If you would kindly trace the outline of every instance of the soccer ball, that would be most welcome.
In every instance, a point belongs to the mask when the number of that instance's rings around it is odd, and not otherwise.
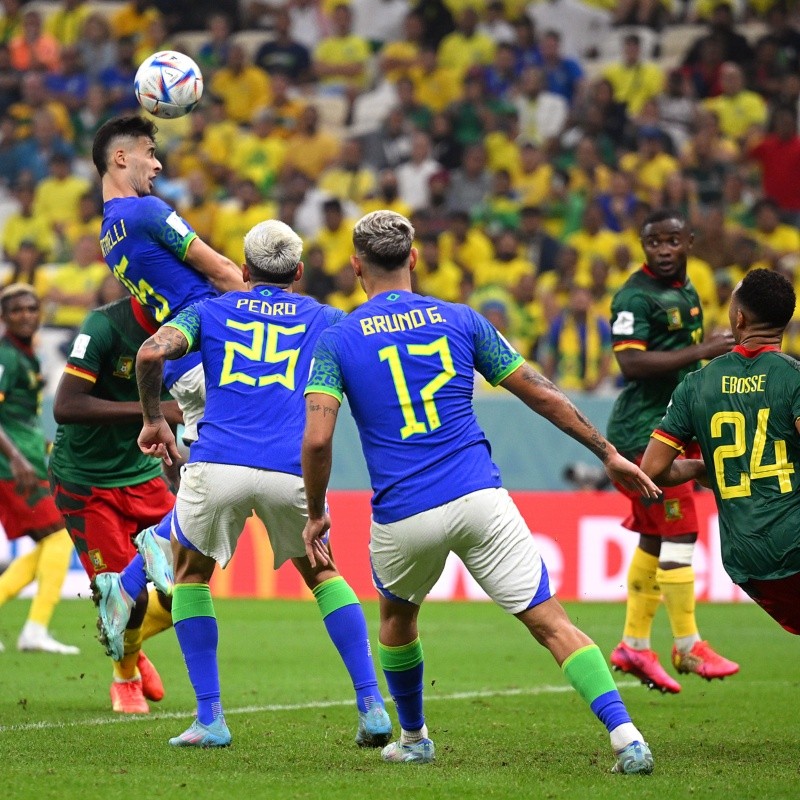
[[[146,58],[138,68],[134,81],[134,91],[139,104],[147,111],[158,118],[177,118],[190,112],[200,100],[203,92],[203,78],[198,66],[188,55],[175,51],[160,51]]]

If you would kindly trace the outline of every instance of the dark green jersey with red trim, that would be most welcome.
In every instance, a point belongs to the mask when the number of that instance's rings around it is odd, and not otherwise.
[[[742,583],[751,578],[766,580],[778,579],[800,572],[800,439],[795,424],[800,415],[800,363],[774,348],[749,351],[737,346],[734,351],[714,359],[702,369],[687,376],[674,393],[666,414],[652,436],[679,449],[694,438],[698,440],[718,506],[722,560],[727,572],[735,582]]]
[[[40,479],[47,479],[46,454],[46,440],[40,421],[41,399],[43,381],[39,360],[28,345],[7,334],[0,341],[0,427],[21,453],[31,464]],[[0,453],[0,481],[13,478],[8,459]]]
[[[142,312],[140,305],[129,296],[94,310],[88,315],[72,345],[65,372],[93,383],[90,394],[103,399],[119,402],[139,400],[135,371],[136,355],[140,346],[157,328]],[[50,464],[51,470],[58,480],[99,487],[113,487],[137,485],[161,475],[160,460],[142,454],[137,444],[141,421],[127,423],[116,422],[108,425],[71,423],[58,426]]]
[[[631,276],[612,299],[612,341],[614,352],[630,349],[653,351],[675,351],[703,341],[703,316],[698,294],[688,278],[683,284],[662,282],[644,267]],[[685,375],[699,367],[701,363],[696,362],[672,374],[628,382],[614,405],[608,425],[607,438],[623,453],[629,456],[636,456],[644,451],[652,431],[661,419],[674,389]]]

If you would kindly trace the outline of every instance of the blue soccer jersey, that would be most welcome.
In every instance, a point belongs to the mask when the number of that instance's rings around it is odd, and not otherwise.
[[[190,349],[201,351],[205,371],[206,395],[205,413],[199,424],[199,438],[190,449],[190,460],[248,466],[301,476],[300,454],[305,420],[304,381],[309,372],[315,343],[324,330],[344,317],[343,312],[321,304],[312,298],[298,295],[276,287],[260,286],[249,291],[233,292],[190,307],[181,312],[168,324],[182,331],[189,341]]]
[[[187,251],[196,234],[192,229],[172,208],[157,197],[151,196],[116,198],[105,202],[100,244],[105,261],[116,277],[141,304],[149,307],[158,323],[163,323],[187,306],[207,298],[216,297],[218,292],[205,276],[184,262]]]
[[[499,470],[492,461],[489,443],[477,422],[472,405],[475,369],[495,386],[525,362],[488,321],[468,307],[400,291],[378,294],[320,337],[306,391],[329,394],[340,400],[347,395],[359,432],[373,487],[373,518],[380,523],[393,522],[443,504],[476,490],[501,486]]]

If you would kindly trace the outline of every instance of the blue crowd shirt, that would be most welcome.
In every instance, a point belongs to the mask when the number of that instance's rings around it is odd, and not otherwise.
[[[398,290],[377,295],[320,336],[315,349],[313,365],[305,393],[323,392],[341,400],[346,394],[359,431],[373,489],[373,518],[380,523],[394,522],[451,501],[471,492],[502,485],[498,467],[492,462],[490,446],[475,417],[472,403],[475,369],[495,386],[525,362],[487,320],[468,307]]]

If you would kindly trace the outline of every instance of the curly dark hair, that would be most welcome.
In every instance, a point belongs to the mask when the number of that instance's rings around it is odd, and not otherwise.
[[[747,273],[736,291],[736,298],[740,305],[750,312],[759,322],[778,328],[785,328],[794,314],[796,299],[795,291],[792,284],[783,274],[767,269],[756,269]]]
[[[133,138],[148,137],[154,141],[158,129],[152,121],[137,115],[126,115],[113,118],[104,123],[98,130],[95,136],[92,149],[92,160],[101,178],[105,175],[108,169],[108,153],[113,140],[120,137],[129,137]]]

